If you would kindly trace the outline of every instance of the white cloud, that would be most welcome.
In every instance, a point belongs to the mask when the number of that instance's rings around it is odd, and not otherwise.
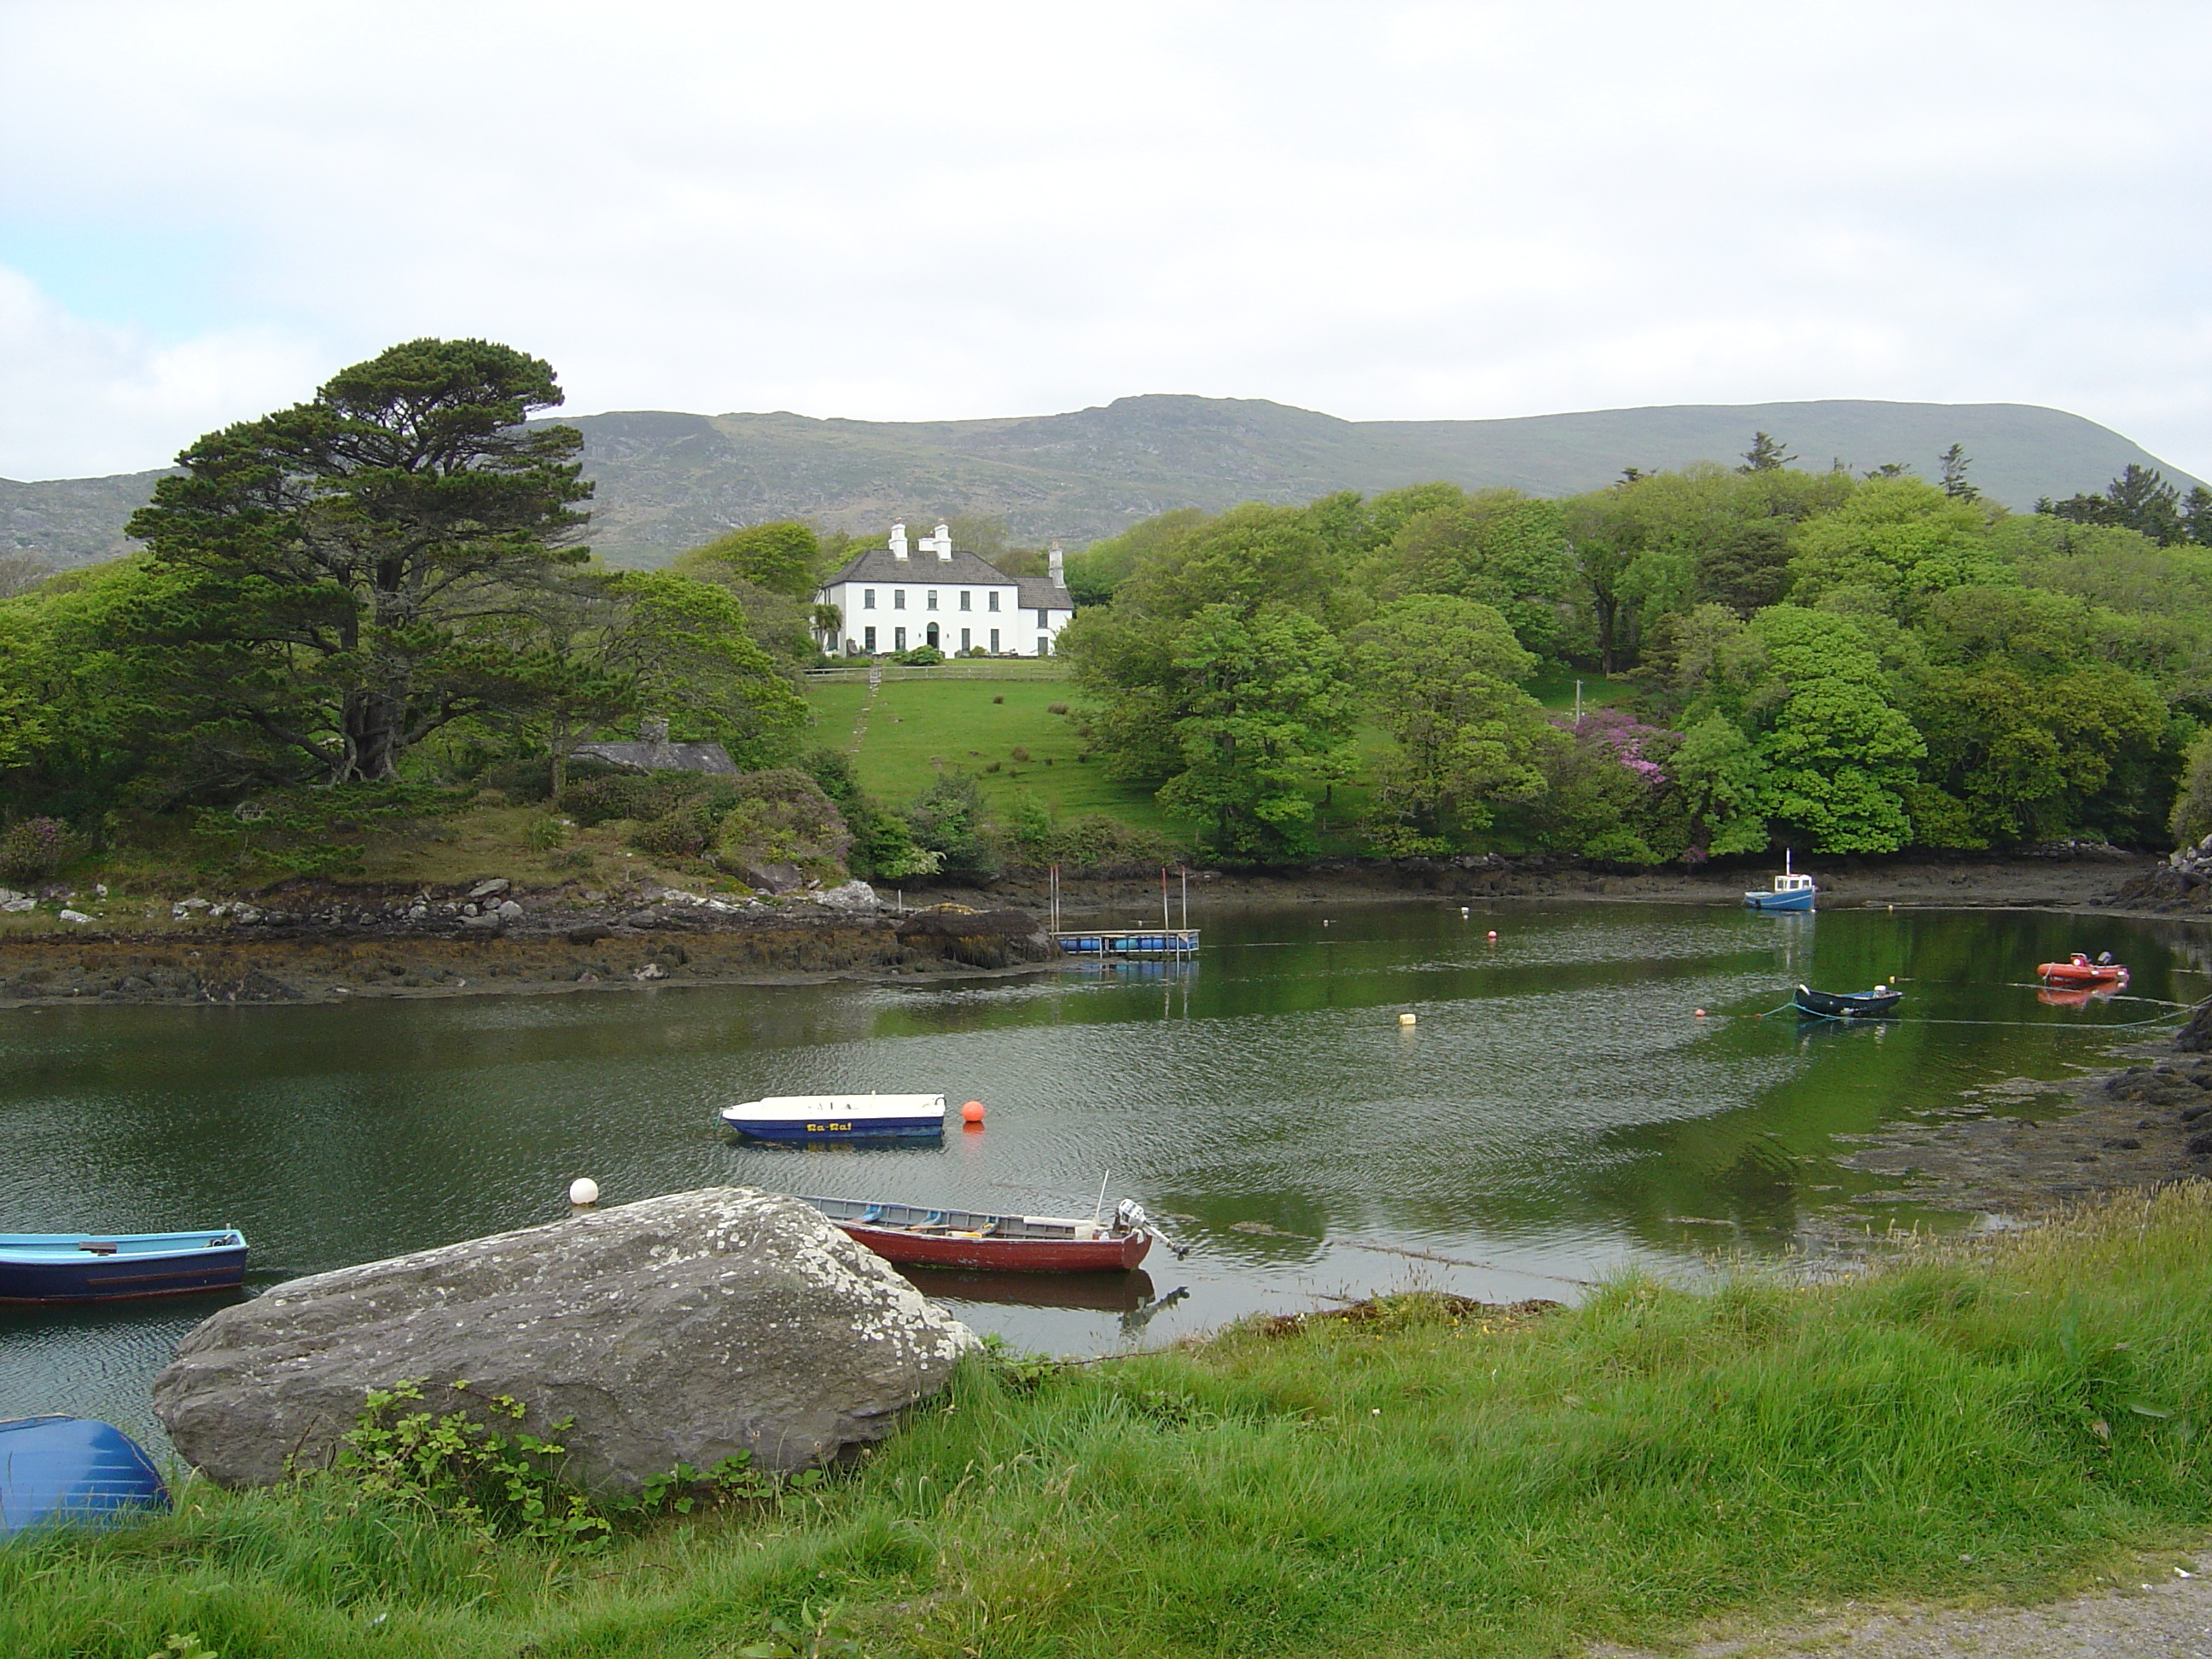
[[[21,480],[133,471],[163,465],[191,438],[240,416],[295,401],[319,379],[312,354],[302,343],[260,329],[216,331],[173,344],[156,344],[134,331],[70,316],[18,273],[0,266],[0,475]]]
[[[489,334],[550,357],[573,407],[794,408],[808,413],[943,419],[1073,407],[1142,390],[1268,396],[1359,418],[1504,416],[1572,407],[1818,397],[2019,400],[2074,408],[2212,473],[2211,112],[2183,72],[2212,45],[2212,10],[2190,4],[79,4],[20,0],[0,16],[0,248],[10,216],[216,235],[230,250],[226,313],[264,320],[258,336],[218,331],[140,398],[241,416],[302,394],[335,364],[418,332]],[[109,382],[153,387],[155,348],[86,345],[88,326],[48,309],[40,392],[62,418],[7,418],[106,459],[152,434],[69,413],[118,406]],[[0,472],[21,472],[19,438],[0,425]]]

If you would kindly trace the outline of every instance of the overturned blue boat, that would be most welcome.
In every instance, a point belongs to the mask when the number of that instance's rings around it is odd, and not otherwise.
[[[235,1229],[218,1228],[199,1231],[136,1234],[0,1234],[0,1303],[59,1304],[194,1294],[237,1289],[242,1285],[247,1258],[247,1243]]]
[[[162,1479],[146,1453],[124,1433],[106,1423],[58,1415],[0,1420],[0,1539],[44,1525],[94,1525],[125,1523],[170,1508],[170,1498]]]

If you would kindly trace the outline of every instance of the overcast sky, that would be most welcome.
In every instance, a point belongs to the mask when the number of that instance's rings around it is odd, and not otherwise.
[[[577,413],[640,407],[920,419],[1058,411],[1149,391],[1270,398],[1355,418],[1489,417],[1629,404],[1842,398],[2044,403],[2109,423],[2185,470],[2212,477],[2211,4],[1847,3],[1207,4],[531,3],[0,0],[0,476],[25,479],[150,468],[202,431],[304,398],[335,368],[415,335],[485,335],[550,359]]]

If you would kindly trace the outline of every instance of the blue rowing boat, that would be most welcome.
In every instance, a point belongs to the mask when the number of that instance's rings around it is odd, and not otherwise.
[[[129,1522],[170,1507],[169,1493],[147,1453],[108,1423],[55,1415],[0,1421],[0,1539],[45,1524],[96,1525]]]
[[[0,1303],[73,1303],[194,1294],[240,1288],[247,1261],[247,1243],[235,1229],[212,1229],[201,1231],[137,1234],[0,1234]]]

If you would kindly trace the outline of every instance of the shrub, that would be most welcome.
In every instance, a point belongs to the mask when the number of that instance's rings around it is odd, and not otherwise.
[[[1152,870],[1178,861],[1182,854],[1158,833],[1094,811],[1057,823],[1027,799],[1017,804],[1011,816],[1008,841],[1024,864],[1040,866],[1057,863],[1071,870],[1094,872],[1127,870]]]
[[[1055,702],[1048,705],[1048,713],[1054,715],[1064,716],[1069,714],[1069,705],[1062,702]]]
[[[1000,858],[982,833],[983,808],[979,787],[974,776],[965,772],[948,771],[940,775],[929,790],[913,803],[905,815],[916,844],[939,858],[941,872],[957,878],[988,881],[998,873]]]
[[[694,799],[642,826],[630,839],[635,848],[656,856],[672,858],[697,856],[716,840],[718,815],[704,799]]]
[[[608,773],[571,783],[564,792],[560,805],[580,823],[591,827],[620,818],[633,818],[649,823],[665,817],[690,797],[705,790],[707,781],[696,774],[675,772],[645,774],[625,770]]]
[[[552,763],[549,757],[533,757],[506,762],[486,769],[477,779],[480,787],[496,790],[515,803],[526,804],[550,801],[552,794]],[[571,758],[566,768],[566,783],[572,790],[586,781],[596,777],[624,775],[623,769],[591,756]]]
[[[549,851],[560,848],[565,842],[568,832],[568,823],[557,817],[548,817],[533,821],[527,828],[525,837],[528,844],[536,850]]]
[[[1024,746],[1016,745],[1010,751],[1010,757],[1015,763],[1025,763],[1030,760],[1030,753]]]
[[[22,882],[51,876],[76,850],[75,838],[64,821],[48,817],[35,817],[18,822],[0,836],[0,877]]]
[[[846,875],[845,856],[854,842],[850,827],[828,795],[807,773],[790,767],[751,772],[729,781],[738,797],[722,817],[714,843],[716,860],[732,872],[768,864],[793,864],[812,879],[829,881]]]
[[[1004,704],[1005,699],[1003,693],[993,696],[992,702],[994,705]]]
[[[905,665],[927,666],[941,665],[945,659],[942,652],[936,647],[922,645],[895,656],[892,660]]]

